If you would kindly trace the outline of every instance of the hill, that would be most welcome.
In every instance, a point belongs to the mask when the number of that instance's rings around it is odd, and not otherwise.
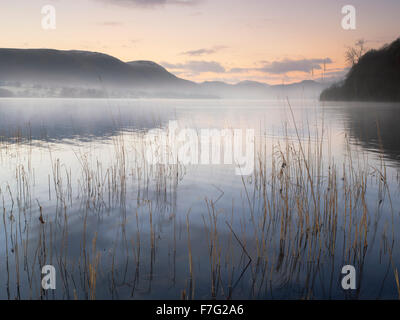
[[[370,50],[359,59],[358,63],[353,66],[342,83],[335,84],[321,93],[320,99],[323,101],[370,101],[395,102],[400,101],[400,38],[378,50]]]
[[[296,84],[272,86],[265,83],[250,81],[245,81],[234,84],[215,81],[197,83],[179,78],[168,71],[163,67],[151,61],[135,61],[125,62],[104,53],[72,50],[66,51],[47,49],[0,49],[0,96],[33,97],[55,97],[84,98],[88,97],[103,98],[113,97],[118,98],[156,97],[161,98],[252,98],[259,99],[291,96],[302,97],[313,97],[318,96],[322,89],[322,84],[312,81],[304,81]]]
[[[0,97],[13,97],[13,93],[9,90],[2,88],[0,88]]]
[[[189,81],[180,79],[169,73],[161,67],[157,68],[151,63],[142,61],[126,63],[116,58],[102,53],[82,51],[65,51],[45,49],[0,49],[0,82],[17,82],[29,84],[56,86],[72,86],[103,87],[105,86],[113,88],[144,88],[158,86],[163,86],[190,85]]]

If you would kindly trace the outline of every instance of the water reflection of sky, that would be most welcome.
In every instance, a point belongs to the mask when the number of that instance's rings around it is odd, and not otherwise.
[[[255,129],[257,138],[256,143],[265,142],[266,158],[270,157],[273,149],[287,140],[297,144],[298,139],[289,108],[286,101],[160,100],[4,100],[0,101],[0,134],[3,143],[0,152],[0,186],[8,213],[11,209],[11,199],[7,194],[9,188],[21,202],[15,203],[14,215],[23,213],[31,223],[29,236],[36,242],[41,228],[36,219],[39,215],[37,201],[44,209],[46,219],[55,223],[54,241],[63,235],[63,227],[57,224],[68,211],[68,257],[77,263],[82,257],[82,234],[87,233],[88,251],[97,232],[97,248],[101,253],[102,271],[99,275],[98,297],[110,299],[110,267],[115,266],[119,298],[132,297],[133,286],[131,277],[136,267],[133,252],[126,256],[130,241],[136,241],[137,229],[141,231],[142,259],[140,279],[133,298],[179,298],[182,290],[187,284],[187,256],[186,221],[189,212],[192,245],[195,252],[197,298],[209,298],[207,252],[205,244],[204,225],[209,215],[208,201],[212,200],[218,213],[221,243],[224,249],[240,252],[240,245],[231,239],[225,222],[231,222],[233,230],[239,230],[251,249],[251,228],[243,231],[243,224],[250,223],[248,197],[243,188],[244,181],[250,187],[254,182],[248,177],[235,176],[233,165],[189,166],[181,170],[177,179],[158,180],[157,172],[153,172],[147,185],[142,185],[135,179],[137,172],[132,171],[140,160],[135,155],[144,132],[155,127],[166,128],[170,120],[177,120],[180,128],[209,129]],[[380,165],[379,156],[382,151],[393,166],[386,172],[391,179],[397,175],[397,163],[400,146],[396,138],[398,113],[395,105],[367,106],[335,104],[320,107],[317,101],[293,101],[292,106],[297,129],[306,150],[309,139],[314,143],[324,134],[325,169],[329,166],[328,155],[332,155],[339,165],[347,155],[346,137],[349,136],[354,159],[354,165],[362,167],[366,157],[371,167]],[[85,167],[104,177],[106,169],[117,166],[116,150],[122,143],[126,152],[127,181],[124,199],[109,199],[110,195],[104,195],[104,208],[91,207],[90,199],[82,198]],[[365,297],[375,297],[373,287],[381,285],[381,274],[386,272],[387,264],[376,262],[380,253],[380,241],[371,239],[370,254],[367,261]],[[275,270],[274,297],[292,298],[302,292],[302,284],[288,280],[287,271]],[[241,272],[246,270],[233,295],[238,298],[251,298],[249,291],[252,274],[245,269],[247,263],[243,255],[237,254],[234,259],[236,273],[232,277],[237,281]],[[378,188],[372,185],[368,192],[368,205],[376,209],[381,220],[373,221],[376,234],[380,234],[389,211],[386,203],[376,207]],[[72,195],[65,191],[61,198],[54,196],[53,191],[57,182],[52,181],[57,160],[64,185],[66,177],[70,174]],[[28,175],[31,195],[27,206],[22,200],[24,192],[15,179],[16,169],[34,173]],[[392,206],[398,211],[398,186],[393,183]],[[390,284],[384,284],[383,296],[391,297],[394,288]],[[155,234],[155,254],[151,253],[151,231]],[[318,297],[326,297],[323,287],[314,291]],[[272,297],[260,290],[255,296],[259,298]],[[375,132],[376,117],[380,122],[381,134]],[[323,268],[326,273],[319,276],[329,282],[329,271]],[[341,292],[336,289],[331,292],[333,297],[341,297]],[[149,225],[149,210],[153,212],[153,226]],[[82,222],[87,212],[86,223],[88,227],[84,229]],[[255,211],[260,210],[260,203],[256,201]],[[33,246],[28,251],[33,257],[35,253]],[[1,243],[1,252],[5,253],[5,244]],[[2,274],[0,282],[5,284],[6,278]],[[333,264],[339,269],[341,260]],[[58,291],[59,298],[68,298]],[[53,195],[49,197],[49,184]],[[378,141],[382,148],[375,148]],[[81,298],[85,295],[78,291]]]

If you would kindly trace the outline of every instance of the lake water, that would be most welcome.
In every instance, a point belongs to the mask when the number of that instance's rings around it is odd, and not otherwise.
[[[0,227],[0,298],[7,299],[340,299],[398,299],[400,290],[396,278],[399,267],[399,225],[400,105],[376,103],[321,103],[315,100],[290,100],[290,104],[285,100],[118,100],[0,99],[0,197],[2,212]],[[206,128],[221,133],[254,131],[253,169],[249,175],[237,175],[237,163],[195,164],[179,162],[162,165],[149,163],[145,156],[149,148],[145,137],[156,128],[165,133],[174,122],[179,130],[191,129],[199,133]],[[41,290],[43,265],[53,265],[56,270],[56,290]],[[343,291],[341,270],[347,264],[356,268],[356,290]],[[241,151],[250,148],[249,143],[243,143]]]

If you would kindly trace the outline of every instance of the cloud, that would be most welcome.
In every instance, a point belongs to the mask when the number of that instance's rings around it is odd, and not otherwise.
[[[124,24],[120,22],[114,21],[106,21],[98,23],[98,25],[103,26],[112,27],[123,26]]]
[[[257,70],[256,68],[243,68],[237,67],[239,68],[233,68],[229,70],[229,73],[248,73],[252,71]]]
[[[339,81],[343,80],[349,71],[351,69],[346,67],[347,68],[336,68],[329,70],[328,70],[324,73],[324,77],[323,79],[322,77],[315,80],[319,80],[335,81]]]
[[[182,63],[173,64],[166,62],[161,62],[161,65],[168,69],[173,70],[176,74],[197,75],[204,73],[213,73],[220,74],[224,73],[235,74],[240,74],[253,73],[254,77],[254,72],[263,74],[276,75],[278,76],[285,75],[292,72],[298,72],[309,73],[313,70],[322,70],[325,63],[325,66],[332,63],[332,61],[329,57],[324,59],[286,59],[278,61],[269,62],[265,61],[260,62],[262,66],[246,67],[237,67],[226,70],[219,62],[213,61],[189,61]],[[201,49],[188,52],[185,54],[198,55],[209,53],[212,49]],[[327,75],[329,71],[325,69]]]
[[[322,70],[324,64],[327,65],[332,63],[332,61],[329,57],[324,59],[286,59],[278,61],[274,61],[270,62],[266,61],[260,61],[258,66],[245,68],[241,67],[233,68],[228,71],[230,73],[237,73],[235,74],[243,73],[258,72],[270,74],[280,75],[292,72],[298,72],[309,73],[313,70]]]
[[[201,49],[188,51],[181,53],[182,55],[197,56],[208,55],[213,54],[221,50],[227,48],[224,46],[215,46],[211,48],[203,48]]]
[[[314,70],[321,70],[323,65],[332,63],[332,61],[329,57],[325,59],[302,59],[296,60],[286,59],[279,61],[274,61],[266,64],[262,67],[257,69],[259,71],[272,74],[284,74],[290,72],[301,72],[308,73]]]
[[[218,73],[223,73],[226,71],[224,67],[219,63],[214,61],[190,61],[183,63],[173,64],[166,62],[161,62],[161,65],[168,69],[173,70],[177,70],[181,72],[189,72],[194,75],[194,74],[207,73],[205,72]]]
[[[144,7],[151,7],[165,5],[171,4],[176,5],[194,5],[202,1],[203,0],[95,0],[95,1],[125,6]]]

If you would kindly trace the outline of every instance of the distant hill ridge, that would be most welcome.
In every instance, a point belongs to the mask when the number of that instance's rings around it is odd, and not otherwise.
[[[305,81],[300,83],[284,86],[271,86],[264,83],[253,81],[243,81],[234,85],[216,81],[198,83],[182,79],[169,72],[163,67],[152,61],[135,61],[125,62],[104,53],[74,50],[66,51],[50,49],[0,49],[0,84],[3,88],[0,92],[0,96],[38,96],[89,97],[107,97],[111,96],[122,97],[149,97],[166,97],[213,98],[263,98],[286,93],[294,90],[301,94],[309,89],[313,91],[322,91],[322,85],[313,81]]]

